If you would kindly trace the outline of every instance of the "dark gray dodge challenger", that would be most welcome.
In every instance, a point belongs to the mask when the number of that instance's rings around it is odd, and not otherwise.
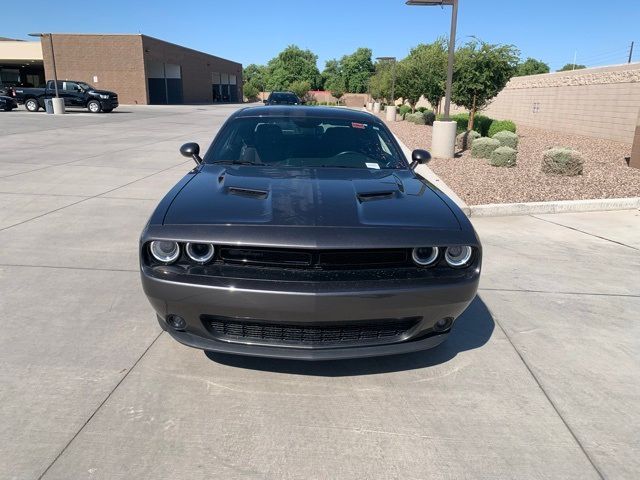
[[[429,161],[429,152],[415,149],[409,164],[390,131],[378,118],[367,113],[338,108],[273,106],[248,108],[236,112],[227,120],[202,159],[196,143],[183,145],[181,153],[194,159],[198,165],[173,187],[156,208],[140,237],[141,283],[162,327],[178,342],[204,350],[247,355],[314,360],[363,357],[411,352],[436,346],[446,339],[456,318],[467,308],[477,291],[481,265],[481,246],[475,231],[462,211],[444,194],[413,171],[418,164]]]

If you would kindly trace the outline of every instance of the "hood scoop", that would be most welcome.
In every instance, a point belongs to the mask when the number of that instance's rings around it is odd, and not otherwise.
[[[268,191],[249,188],[235,187],[226,187],[227,194],[250,198],[262,199],[266,199],[268,195]]]
[[[357,193],[357,197],[360,202],[364,202],[376,200],[389,199],[394,197],[398,190],[389,190],[387,191],[376,191]]]

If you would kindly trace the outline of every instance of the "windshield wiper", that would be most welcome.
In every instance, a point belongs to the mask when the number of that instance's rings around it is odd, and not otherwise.
[[[217,164],[236,165],[260,165],[249,161],[243,161],[225,160],[221,160],[219,161],[210,162],[213,164]]]

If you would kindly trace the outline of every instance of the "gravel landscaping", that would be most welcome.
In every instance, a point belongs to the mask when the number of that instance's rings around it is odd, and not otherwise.
[[[458,152],[455,159],[433,159],[428,166],[469,205],[501,203],[633,197],[640,197],[640,169],[629,168],[624,158],[630,155],[631,145],[612,141],[577,135],[560,133],[519,125],[517,131],[519,137],[517,163],[514,167],[494,167],[484,159],[471,158],[470,151]],[[549,175],[541,172],[541,165],[544,151],[553,147],[569,147],[582,153],[584,164],[583,174],[573,177]],[[411,149],[430,147],[432,127],[400,121],[387,123],[390,129]]]

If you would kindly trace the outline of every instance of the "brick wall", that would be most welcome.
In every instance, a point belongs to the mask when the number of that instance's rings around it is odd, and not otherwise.
[[[212,72],[220,72],[234,74],[237,78],[238,99],[242,100],[242,65],[238,63],[176,45],[143,35],[110,35],[54,34],[53,41],[58,79],[80,80],[93,84],[96,88],[115,91],[118,95],[121,104],[147,104],[149,100],[145,70],[146,62],[168,63],[181,66],[184,103],[212,103]],[[52,56],[48,37],[43,37],[42,48],[46,79],[53,79]]]
[[[634,137],[640,104],[640,63],[629,64],[513,78],[508,84],[483,112],[488,116],[499,119],[510,119],[519,124],[529,125],[551,130],[590,136],[631,143]]]
[[[55,55],[58,79],[63,79],[85,81],[100,89],[115,91],[119,96],[120,104],[147,104],[146,81],[144,75],[141,35],[90,35],[54,34],[52,39]],[[52,57],[49,39],[43,36],[42,43],[43,61],[47,80],[53,79]],[[96,75],[97,81],[93,80]]]
[[[193,50],[150,37],[142,35],[142,42],[146,62],[153,62],[180,65],[182,73],[183,99],[185,103],[209,103],[213,102],[212,83],[212,76],[213,72],[227,73],[236,75],[236,87],[239,101],[242,101],[242,64]]]

